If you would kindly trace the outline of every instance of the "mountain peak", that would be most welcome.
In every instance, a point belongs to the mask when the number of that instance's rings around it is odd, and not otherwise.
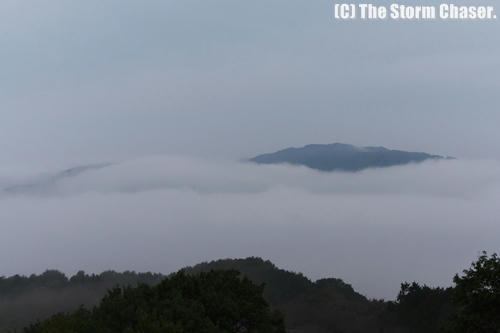
[[[375,146],[359,147],[354,145],[343,143],[332,143],[330,144],[309,144],[300,148],[291,147],[272,153],[260,155],[250,159],[249,161],[261,164],[276,164],[285,163],[295,165],[302,165],[314,169],[322,171],[349,171],[353,172],[371,168],[387,167],[412,163],[417,163],[432,159],[433,160],[446,158],[438,155],[433,155],[421,152],[412,152],[397,150],[393,150],[380,146]]]

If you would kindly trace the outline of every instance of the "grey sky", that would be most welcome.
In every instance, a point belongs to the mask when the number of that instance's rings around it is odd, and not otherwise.
[[[0,3],[0,132],[2,136],[0,160],[3,164],[30,161],[112,160],[156,153],[172,153],[239,158],[288,146],[314,143],[345,142],[362,145],[377,145],[464,157],[500,157],[496,147],[500,137],[497,128],[499,122],[498,101],[500,62],[499,23],[384,22],[333,22],[332,1],[318,0],[228,1],[48,1],[26,2],[7,0]]]

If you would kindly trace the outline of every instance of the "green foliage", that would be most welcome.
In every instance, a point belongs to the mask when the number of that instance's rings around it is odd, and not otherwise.
[[[48,271],[40,276],[0,278],[0,332],[19,326],[19,318],[32,321],[38,318],[43,319],[57,312],[73,313],[69,315],[56,315],[49,321],[31,327],[31,332],[184,332],[200,330],[208,332],[224,332],[241,312],[256,314],[252,318],[258,317],[262,312],[262,294],[271,307],[286,314],[286,329],[293,333],[370,332],[399,333],[426,332],[443,332],[498,333],[499,307],[499,257],[495,255],[489,257],[485,253],[460,276],[455,276],[455,288],[434,288],[416,283],[403,283],[396,302],[369,300],[355,291],[350,285],[338,279],[331,278],[313,282],[302,275],[280,269],[270,262],[257,258],[219,260],[186,268],[184,272],[170,275],[168,281],[157,285],[164,278],[160,275],[146,274],[106,272],[99,275],[90,275],[80,272],[69,279],[57,271]],[[229,283],[200,281],[200,277],[212,270],[238,270],[254,284],[248,288]],[[264,313],[267,322],[279,323],[282,319],[266,306]],[[245,290],[251,295],[261,295],[246,303],[238,303],[234,294],[245,294]],[[94,310],[87,310],[100,302]],[[80,303],[86,306],[77,310]],[[119,283],[122,288],[112,288]]]
[[[4,299],[15,296],[21,295],[31,291],[44,289],[47,290],[58,290],[85,285],[94,288],[98,288],[102,285],[105,285],[107,290],[111,286],[118,284],[123,285],[135,285],[138,283],[145,283],[149,284],[158,283],[163,277],[162,275],[150,273],[138,273],[127,271],[122,273],[118,273],[113,271],[106,271],[98,275],[94,274],[88,275],[84,272],[80,271],[71,278],[56,270],[48,270],[38,276],[34,274],[28,277],[24,276],[16,275],[6,278],[0,276],[0,299]]]
[[[463,276],[456,275],[453,280],[456,285],[453,297],[454,301],[459,308],[459,310],[447,327],[447,331],[454,332],[479,333],[496,333],[500,332],[500,259],[496,253],[490,257],[485,251],[479,257],[477,261],[473,262],[470,268],[463,271]]]
[[[371,302],[357,292],[348,284],[339,279],[329,278],[313,282],[301,274],[279,269],[269,261],[265,261],[260,258],[247,258],[245,259],[227,259],[204,263],[186,269],[187,272],[192,274],[213,269],[236,269],[255,283],[265,283],[264,296],[273,307],[286,314],[285,321],[287,329],[294,333],[307,332],[346,332],[368,332],[373,331],[374,327],[380,327],[377,318],[378,314],[383,311],[383,304]]]
[[[173,275],[154,287],[144,284],[137,287],[113,288],[91,312],[81,309],[70,315],[57,315],[46,321],[36,324],[25,330],[26,333],[72,332],[79,333],[100,332],[104,333],[165,332],[192,332],[223,333],[227,332],[280,333],[285,332],[283,318],[278,312],[272,311],[262,296],[264,286],[254,284],[247,278],[240,278],[240,272],[234,271],[212,271],[195,275],[189,275],[182,271]]]
[[[414,283],[402,283],[396,302],[390,302],[388,306],[386,315],[389,321],[396,327],[404,328],[408,332],[437,332],[442,322],[447,319],[455,311],[455,307],[453,306],[451,296],[453,291],[452,288],[442,289],[444,288],[433,288],[413,282]]]
[[[230,269],[240,271],[243,275],[247,277],[256,284],[265,284],[264,296],[270,303],[275,305],[290,300],[290,299],[311,289],[315,285],[311,281],[300,273],[291,272],[278,268],[269,261],[265,261],[261,258],[251,257],[244,259],[229,259],[213,261],[208,263],[203,263],[185,269],[186,273],[195,274],[201,272],[213,270],[225,270]]]
[[[85,274],[82,270],[69,279],[63,273],[53,270],[49,270],[39,275],[23,276],[16,275],[8,278],[0,277],[0,333],[15,329],[19,329],[31,323],[35,320],[47,318],[55,313],[76,311],[81,305],[91,307],[97,304],[111,287],[118,285],[125,286],[129,285],[134,286],[139,283],[156,284],[162,280],[163,276],[158,274],[127,272],[120,273],[109,271],[98,274]]]
[[[327,279],[320,279],[315,282],[315,288],[320,290],[329,289],[335,289],[337,293],[350,300],[364,301],[368,300],[364,296],[358,293],[353,289],[351,285],[346,283],[340,279],[329,278]]]

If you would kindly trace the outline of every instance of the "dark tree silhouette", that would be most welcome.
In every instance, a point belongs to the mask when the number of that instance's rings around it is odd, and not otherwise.
[[[459,308],[458,312],[450,323],[446,331],[455,332],[480,333],[496,333],[500,332],[500,259],[496,253],[490,256],[483,250],[477,261],[473,262],[470,268],[463,271],[463,276],[455,275],[453,280],[456,285],[453,296],[453,300]]]
[[[92,311],[81,309],[69,315],[59,314],[46,321],[36,324],[25,330],[26,333],[63,332],[87,333],[94,332],[112,333],[155,332],[173,332],[228,333],[232,332],[281,333],[285,332],[282,314],[271,310],[262,295],[264,286],[253,284],[249,279],[240,277],[240,273],[236,271],[215,271],[205,272],[195,275],[187,275],[184,271],[180,271],[153,287],[143,284],[136,287],[114,287]]]

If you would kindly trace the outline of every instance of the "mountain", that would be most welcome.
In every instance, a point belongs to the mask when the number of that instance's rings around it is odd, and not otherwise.
[[[24,329],[25,333],[181,333],[286,333],[282,314],[269,306],[262,295],[264,286],[255,284],[247,278],[242,278],[239,272],[234,270],[204,272],[193,276],[181,271],[166,278],[154,287],[144,284],[133,287],[115,287],[91,310],[81,308],[70,314],[55,314],[50,319],[34,324]]]
[[[345,171],[354,172],[370,168],[374,168],[387,167],[422,162],[428,160],[448,159],[449,157],[428,154],[421,152],[410,152],[398,150],[393,150],[382,147],[358,147],[353,145],[340,143],[335,143],[331,144],[312,144],[299,148],[288,148],[272,153],[260,155],[248,160],[260,164],[279,164],[283,163],[306,166],[310,168],[322,171]]]
[[[183,273],[196,276],[203,272],[234,270],[238,271],[257,285],[264,285],[263,296],[272,308],[284,314],[286,331],[290,333],[322,333],[341,332],[348,333],[379,332],[394,333],[435,332],[440,323],[455,311],[451,304],[451,289],[433,288],[416,284],[403,284],[397,302],[387,302],[380,300],[370,300],[355,291],[352,286],[339,279],[330,278],[313,281],[301,274],[288,271],[279,268],[269,261],[254,257],[242,259],[226,259],[203,263],[182,269]],[[51,270],[40,275],[0,277],[0,332],[4,333],[19,330],[38,320],[44,320],[57,313],[71,313],[81,307],[89,309],[99,304],[105,295],[110,295],[108,290],[116,285],[135,287],[142,284],[156,286],[167,278],[172,278],[175,273],[168,276],[159,274],[127,272],[121,273],[109,271],[97,275],[93,274],[89,275],[81,271],[70,278],[62,273]],[[144,287],[138,287],[139,295],[146,296],[140,290],[150,292]],[[207,290],[214,297],[216,290]],[[65,332],[69,330],[54,330],[50,332]],[[130,309],[142,311],[135,306]],[[144,303],[148,299],[139,298]],[[138,295],[132,290],[132,295]],[[116,310],[113,306],[110,310]]]
[[[100,274],[85,274],[82,270],[71,277],[55,270],[49,270],[39,275],[22,276],[18,275],[7,277],[0,276],[0,333],[21,332],[22,328],[38,320],[47,318],[56,313],[76,311],[81,305],[89,309],[95,306],[110,289],[117,285],[128,286],[135,286],[141,283],[156,285],[166,277],[160,274],[127,272],[119,273],[112,271],[107,271]]]
[[[110,163],[103,163],[101,164],[95,164],[79,166],[67,169],[53,174],[43,175],[26,183],[9,186],[1,189],[4,193],[13,194],[23,194],[27,193],[36,194],[42,194],[51,190],[53,186],[64,180],[64,179],[76,177],[84,173],[94,170],[98,170],[111,165]]]
[[[265,284],[263,295],[272,307],[286,314],[287,332],[330,332],[338,330],[345,332],[355,332],[354,326],[369,331],[371,327],[381,327],[377,317],[384,310],[384,304],[371,301],[357,292],[348,284],[339,279],[329,278],[314,282],[301,274],[288,271],[279,268],[269,261],[254,257],[243,259],[226,259],[203,263],[182,269],[186,274],[195,275],[213,270],[237,270],[257,285]],[[57,271],[47,271],[41,275],[0,277],[0,332],[7,332],[13,329],[19,329],[39,319],[45,319],[56,313],[75,311],[81,305],[87,308],[93,308],[106,294],[108,289],[118,284],[122,286],[137,286],[140,282],[155,286],[168,276],[158,274],[129,272],[119,273],[110,271],[97,275],[79,272],[71,278]]]
[[[234,269],[239,271],[255,283],[265,285],[264,294],[265,299],[275,308],[285,314],[285,322],[288,333],[366,332],[377,332],[387,327],[382,319],[386,306],[384,302],[369,300],[364,296],[356,292],[351,286],[340,279],[332,278],[321,279],[313,282],[300,273],[295,273],[278,268],[271,262],[258,258],[252,257],[243,259],[224,259],[185,268],[186,273],[195,274],[212,270],[221,270]]]

